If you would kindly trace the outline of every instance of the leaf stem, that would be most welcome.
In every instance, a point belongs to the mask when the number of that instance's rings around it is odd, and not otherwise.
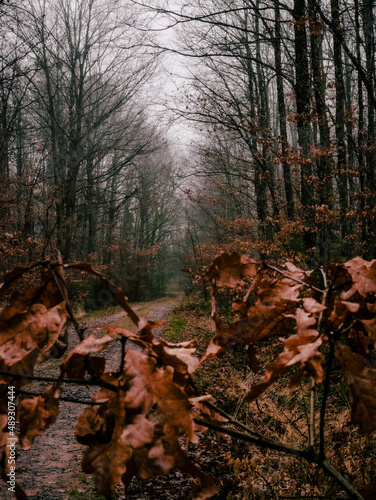
[[[58,399],[60,400],[58,401],[70,402],[79,404],[83,404],[91,406],[99,405],[104,404],[100,402],[90,401],[80,400],[72,398],[60,396]],[[17,389],[15,393],[19,394],[36,397],[41,396],[43,396],[43,393],[38,393]]]
[[[65,293],[60,284],[57,276],[54,269],[49,262],[48,266],[49,270],[50,270],[53,277],[55,283],[63,299],[65,300],[66,304],[66,309],[74,327],[78,336],[81,343],[84,339],[84,337],[83,333],[84,329],[81,328],[74,315],[71,307],[69,302],[67,294]]]
[[[319,452],[321,457],[324,459],[325,457],[325,443],[324,436],[325,418],[326,408],[329,390],[330,380],[331,373],[334,356],[334,344],[330,336],[328,335],[330,349],[328,357],[326,370],[323,391],[323,397],[321,406],[320,411],[320,448]]]
[[[9,377],[17,379],[22,379],[35,381],[50,382],[54,383],[57,382],[72,384],[83,385],[98,386],[115,392],[119,391],[117,387],[113,385],[103,381],[99,379],[91,379],[87,380],[83,379],[63,379],[51,377],[43,377],[31,375],[15,374],[3,371],[0,371],[0,375]]]
[[[308,287],[320,293],[324,293],[324,290],[323,290],[312,285],[304,282],[287,274],[281,270],[265,262],[263,262],[264,267],[273,271],[277,272],[287,278],[298,283]]]
[[[310,447],[314,447],[315,441],[315,398],[316,382],[313,378],[311,382],[310,397],[310,410],[309,431],[309,443]]]
[[[124,370],[125,364],[126,344],[127,340],[128,340],[126,337],[122,336],[120,340],[121,340],[121,352],[120,369],[120,373],[122,374]]]

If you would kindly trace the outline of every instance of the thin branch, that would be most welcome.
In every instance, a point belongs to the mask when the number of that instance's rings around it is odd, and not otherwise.
[[[334,357],[334,344],[330,336],[328,335],[329,340],[330,350],[328,357],[325,376],[323,391],[323,397],[321,406],[320,411],[320,447],[319,451],[320,455],[324,460],[325,457],[325,443],[324,438],[325,418],[326,408],[329,391],[330,379],[332,368],[333,361]]]
[[[295,447],[271,439],[264,436],[253,436],[248,433],[244,433],[231,429],[225,428],[205,420],[197,418],[193,418],[194,422],[208,428],[254,444],[265,448],[272,449],[295,456],[305,458],[309,460],[313,452],[309,448]]]
[[[125,361],[126,347],[126,343],[128,339],[126,337],[122,336],[121,339],[121,351],[120,370],[121,375],[124,371]]]
[[[62,397],[58,397],[59,401],[70,402],[74,403],[94,406],[103,404],[103,402],[96,402],[89,400],[82,400],[66,397],[60,396]],[[16,393],[19,394],[36,397],[41,396],[43,396],[43,393],[38,393],[16,389]]]
[[[261,434],[251,429],[244,424],[235,419],[230,415],[224,411],[208,401],[203,401],[203,404],[207,406],[211,409],[212,409],[224,417],[228,420],[228,422],[241,428],[247,432],[249,434],[256,436],[260,438],[264,438],[265,437]]]
[[[308,283],[306,283],[285,273],[279,269],[266,263],[267,262],[263,262],[264,267],[271,270],[275,271],[287,278],[298,283],[308,287],[320,293],[324,293],[325,291],[314,286]]]
[[[49,262],[48,267],[52,274],[55,283],[61,295],[64,299],[66,303],[66,309],[78,336],[81,343],[84,339],[83,331],[86,329],[82,329],[76,319],[70,306],[69,301],[67,295],[62,289],[57,276],[53,267],[52,268]]]
[[[340,474],[338,470],[333,467],[330,463],[325,460],[319,460],[318,465],[320,465],[326,473],[334,479],[337,483],[339,485],[348,493],[350,497],[359,500],[365,500],[363,496],[359,494],[347,480]]]
[[[311,382],[310,397],[310,409],[309,430],[309,443],[310,447],[314,447],[315,441],[315,398],[316,382],[313,378]]]
[[[35,376],[20,374],[15,374],[3,371],[0,371],[0,375],[7,376],[11,378],[47,382],[53,382],[51,383],[60,382],[70,384],[97,386],[116,392],[119,391],[117,387],[101,380],[91,378],[90,380],[84,379],[60,379],[52,377],[45,377]]]
[[[321,302],[321,306],[326,306],[326,301],[329,291],[329,290],[326,273],[322,267],[320,267],[320,271],[323,277],[324,285],[324,289],[323,296]],[[321,311],[319,315],[318,321],[317,324],[317,330],[320,331],[324,311]]]
[[[340,487],[349,494],[350,498],[361,500],[365,500],[342,475],[328,462],[320,457],[311,447],[305,448],[291,446],[265,437],[259,438],[261,437],[252,436],[247,433],[242,433],[232,429],[225,428],[202,419],[194,418],[195,423],[242,440],[265,448],[272,449],[298,457],[304,458],[310,462],[318,465],[331,477],[335,480]]]

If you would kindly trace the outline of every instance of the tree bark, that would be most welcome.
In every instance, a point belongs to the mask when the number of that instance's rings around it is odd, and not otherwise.
[[[283,174],[287,217],[292,220],[295,212],[294,205],[293,188],[290,167],[287,161],[287,156],[289,152],[287,137],[287,117],[283,81],[281,54],[281,24],[280,22],[281,16],[279,4],[279,0],[274,0],[275,23],[274,44],[274,55],[276,74],[277,89],[278,109],[278,115],[280,136]]]

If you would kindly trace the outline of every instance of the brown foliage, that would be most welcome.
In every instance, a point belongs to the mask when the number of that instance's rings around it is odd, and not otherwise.
[[[154,358],[130,349],[125,355],[125,368],[119,383],[119,391],[115,394],[109,394],[106,403],[85,410],[79,419],[76,429],[76,434],[79,441],[90,446],[83,460],[83,471],[96,473],[97,491],[108,496],[122,477],[126,487],[134,476],[145,479],[158,474],[166,474],[176,467],[196,475],[198,471],[181,448],[178,440],[179,436],[184,436],[188,442],[196,440],[190,402],[182,389],[173,382],[173,367],[158,368]],[[205,481],[204,489],[197,498],[206,498],[209,489],[212,496],[217,490],[214,483],[199,472]],[[103,402],[103,390],[92,398]]]
[[[176,467],[198,478],[202,484],[195,494],[197,499],[210,498],[218,489],[212,478],[203,473],[192,463],[179,443],[179,438],[184,437],[186,444],[197,441],[196,426],[193,421],[193,406],[187,396],[195,395],[190,376],[200,362],[194,355],[196,341],[175,344],[154,338],[152,330],[162,323],[142,320],[131,308],[123,291],[89,265],[80,263],[65,266],[95,275],[107,285],[114,297],[140,329],[139,334],[125,329],[108,326],[97,328],[108,332],[105,336],[88,335],[67,355],[61,365],[61,376],[42,395],[23,399],[19,402],[17,417],[20,423],[20,442],[23,449],[29,448],[35,439],[55,421],[59,411],[59,400],[65,376],[104,386],[92,398],[95,404],[85,409],[78,421],[76,433],[78,441],[89,446],[82,463],[84,472],[95,472],[98,491],[110,497],[113,489],[121,479],[127,487],[133,476],[144,478],[167,473]],[[9,384],[19,385],[26,383],[19,375],[32,376],[34,364],[43,360],[46,353],[58,339],[67,318],[67,295],[61,259],[44,267],[44,263],[16,269],[6,275],[0,293],[5,294],[14,287],[20,277],[31,269],[41,265],[43,284],[12,295],[8,303],[0,312],[0,368],[2,372],[1,389],[5,395]],[[104,358],[94,356],[120,335],[143,347],[145,354],[128,348],[124,360],[120,364],[122,371],[116,374],[104,373]],[[1,452],[6,460],[6,415],[7,409],[4,405],[0,413],[1,435]]]
[[[22,449],[29,449],[32,445],[36,436],[38,436],[52,424],[56,421],[57,416],[59,412],[59,399],[61,392],[60,388],[56,385],[52,385],[46,389],[43,395],[28,399],[22,399],[19,406],[20,441]]]
[[[248,401],[253,400],[284,375],[291,373],[290,388],[296,388],[304,375],[319,384],[324,380],[324,345],[337,357],[347,381],[352,407],[352,420],[368,438],[376,430],[376,369],[373,363],[373,352],[376,341],[376,261],[368,262],[360,258],[338,265],[332,264],[318,274],[300,269],[288,262],[283,270],[253,261],[234,252],[219,254],[208,270],[213,292],[213,317],[217,331],[201,361],[195,355],[197,344],[195,340],[176,344],[154,337],[153,329],[162,324],[140,319],[129,305],[124,292],[87,263],[63,265],[61,260],[18,268],[6,274],[0,289],[0,296],[4,296],[26,272],[38,266],[42,268],[42,284],[13,294],[0,312],[0,389],[3,397],[9,384],[19,387],[26,383],[22,376],[31,377],[35,363],[43,361],[60,336],[68,315],[72,317],[63,272],[64,266],[99,277],[140,330],[136,332],[124,328],[105,326],[96,329],[108,332],[104,336],[89,334],[65,358],[60,367],[60,377],[41,395],[22,399],[18,405],[21,446],[25,449],[56,420],[64,380],[66,376],[100,387],[77,421],[76,434],[78,441],[88,447],[82,462],[83,471],[95,474],[98,492],[108,497],[120,480],[127,487],[134,476],[141,479],[168,473],[176,467],[199,479],[201,485],[195,493],[197,499],[211,498],[218,490],[213,479],[204,473],[189,459],[180,441],[196,443],[204,421],[197,420],[197,411],[217,431],[226,420],[204,406],[209,396],[198,397],[190,379],[200,363],[225,352],[238,344],[246,345],[253,366],[257,365],[255,355],[259,343],[276,337],[283,343],[283,350],[266,369],[264,380],[251,388],[247,396]],[[97,354],[118,338],[137,344],[143,352],[128,348],[120,361],[118,373],[104,373],[105,360]],[[230,324],[215,310],[218,290],[231,288],[238,296],[232,303],[234,318]],[[6,405],[0,404],[0,448],[3,460],[7,458],[6,439]],[[261,439],[261,444],[286,451],[286,445]],[[304,449],[297,452],[306,458],[311,453]]]
[[[363,433],[369,438],[376,429],[376,368],[361,355],[353,352],[350,347],[346,346],[336,345],[336,355],[341,365],[346,377],[352,405],[352,421],[360,426]]]
[[[247,258],[245,255],[241,256],[236,252],[229,254],[224,252],[217,256],[214,260],[208,271],[208,276],[213,279],[214,285],[217,288],[226,287],[230,287],[232,288],[244,284],[243,278],[248,277],[254,277],[256,274],[260,264]]]
[[[267,367],[264,380],[252,387],[247,397],[248,401],[255,399],[293,367],[297,367],[290,381],[290,388],[296,388],[303,376],[309,376],[319,384],[324,378],[322,346],[329,341],[333,345],[348,383],[352,407],[352,421],[359,425],[365,435],[369,436],[375,431],[376,385],[376,369],[370,357],[370,347],[376,341],[376,296],[376,261],[368,262],[358,257],[344,264],[330,264],[326,271],[322,270],[326,285],[325,289],[319,289],[312,272],[303,271],[291,263],[286,263],[287,271],[252,262],[252,269],[258,270],[253,276],[253,283],[242,299],[233,302],[233,308],[236,313],[235,320],[228,326],[214,309],[213,317],[216,327],[216,333],[209,345],[203,360],[222,354],[235,344],[241,343],[252,349],[255,344],[275,336],[283,340],[284,350],[275,361]],[[241,284],[240,280],[245,274],[242,267],[247,259],[236,254],[222,254],[215,259],[215,277],[213,281],[213,298],[215,298],[219,284],[233,287]],[[342,343],[353,343],[356,351]],[[252,296],[255,303],[251,305]]]

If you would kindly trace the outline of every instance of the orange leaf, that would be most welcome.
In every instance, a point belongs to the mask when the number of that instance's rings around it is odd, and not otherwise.
[[[315,313],[324,311],[326,308],[326,306],[324,306],[312,298],[303,298],[303,303],[305,311],[309,313]]]
[[[221,354],[227,350],[232,346],[238,344],[250,345],[261,340],[275,336],[282,336],[291,332],[293,325],[291,315],[295,310],[298,304],[297,301],[284,300],[276,303],[266,301],[264,302],[258,301],[255,306],[250,306],[248,309],[247,317],[235,322],[231,326],[226,326],[217,313],[213,316],[216,324],[216,334],[209,345],[202,362],[213,356]]]
[[[256,276],[257,272],[261,265],[260,263],[249,259],[245,256],[241,256],[236,251],[231,254],[224,252],[215,258],[208,271],[208,276],[214,280],[215,286],[216,288],[227,287],[233,288],[237,286],[242,286],[246,283],[243,280],[244,277],[252,277]]]
[[[85,472],[95,472],[98,492],[108,496],[122,477],[125,484],[129,484],[132,477],[149,478],[157,474],[166,474],[173,468],[178,467],[199,477],[205,488],[214,491],[213,482],[192,464],[179,444],[179,437],[183,436],[188,440],[196,440],[190,402],[182,389],[173,382],[173,367],[158,368],[155,359],[137,351],[129,349],[125,356],[125,370],[120,380],[119,392],[114,395],[103,389],[95,396],[93,400],[103,399],[107,392],[108,398],[103,404],[86,409],[79,418],[76,430],[77,439],[84,444],[89,444],[89,448],[83,459],[83,468]],[[196,498],[210,498],[202,493]]]
[[[115,299],[118,303],[127,313],[130,318],[136,326],[139,326],[140,319],[137,314],[133,310],[128,303],[128,300],[123,291],[117,286],[92,267],[89,263],[80,262],[82,263],[78,263],[68,264],[64,265],[65,268],[78,269],[84,271],[97,277],[104,283],[105,283]]]
[[[32,368],[40,356],[53,346],[60,334],[66,320],[67,315],[64,302],[48,310],[43,304],[36,304],[30,307],[24,312],[18,314],[7,320],[2,320],[0,315],[0,369],[4,371],[4,367],[18,368],[13,373],[20,373],[24,370]]]
[[[300,309],[298,309],[293,317],[295,319],[298,329],[298,333],[291,336],[284,341],[284,350],[279,356],[277,361],[267,367],[264,381],[251,388],[247,396],[247,401],[252,401],[261,394],[278,379],[285,374],[289,367],[299,364],[302,366],[298,376],[294,378],[291,386],[294,388],[301,378],[305,373],[313,377],[318,382],[322,382],[324,373],[322,367],[323,356],[318,349],[322,343],[322,338],[316,330],[310,327],[316,324],[316,319],[312,317],[307,313]]]
[[[342,299],[347,300],[353,296],[356,291],[363,297],[367,297],[367,294],[372,294],[376,293],[376,260],[367,261],[359,257],[357,257],[344,264],[353,281],[353,284],[350,290],[342,294]]]
[[[43,264],[42,262],[37,262],[28,266],[20,266],[16,267],[11,271],[8,272],[3,275],[3,283],[0,284],[0,299],[4,296],[8,290],[12,288],[16,283],[25,273],[31,269]]]

